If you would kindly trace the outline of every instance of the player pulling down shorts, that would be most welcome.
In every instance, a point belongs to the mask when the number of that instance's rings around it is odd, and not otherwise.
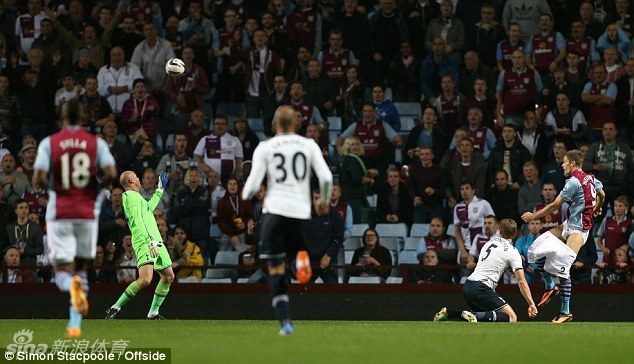
[[[546,258],[544,266],[545,271],[561,278],[566,279],[570,278],[570,268],[576,259],[577,255],[571,248],[549,231],[539,236],[528,249],[528,263],[534,263],[542,258]],[[584,240],[588,238],[587,230],[584,235]],[[582,230],[575,230],[575,232],[582,233]],[[564,231],[566,231],[565,226],[568,224],[564,224]],[[570,233],[570,229],[567,235],[567,237]]]
[[[96,249],[98,234],[98,222],[94,220],[60,221],[49,220],[47,223],[47,242],[49,250],[49,260],[55,264],[62,264],[74,262],[75,258],[94,259],[96,254]]]

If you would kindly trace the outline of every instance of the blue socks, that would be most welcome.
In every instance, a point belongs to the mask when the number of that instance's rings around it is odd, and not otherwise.
[[[568,314],[570,313],[569,302],[570,304],[571,292],[572,285],[570,279],[568,279],[564,282],[559,284],[560,290],[561,305],[561,309],[560,313],[564,314]]]
[[[68,272],[60,270],[55,275],[55,281],[58,288],[63,292],[69,292],[72,281],[72,275]],[[69,317],[68,328],[75,327],[81,328],[82,315],[76,311],[72,304],[71,304],[69,308]],[[82,284],[83,290],[85,295],[88,296],[89,289],[89,285],[86,271],[80,271],[75,274],[82,278]]]
[[[65,271],[61,271],[61,270],[55,273],[55,282],[58,288],[63,292],[69,292],[72,279],[72,275]]]

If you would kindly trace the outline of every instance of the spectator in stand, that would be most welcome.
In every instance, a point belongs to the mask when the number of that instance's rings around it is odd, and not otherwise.
[[[634,226],[631,219],[626,215],[629,208],[629,200],[627,196],[622,195],[614,199],[613,206],[613,215],[605,217],[601,223],[597,232],[597,246],[603,254],[603,258],[600,267],[604,267],[607,265],[611,265],[616,263],[611,255],[619,249],[627,251],[629,238],[634,230]]]
[[[96,66],[92,63],[91,58],[91,51],[86,48],[81,48],[78,52],[77,62],[76,60],[70,69],[71,73],[74,75],[76,82],[80,85],[84,85],[87,78],[90,77],[96,77],[99,71]]]
[[[160,110],[160,106],[158,100],[149,93],[144,79],[140,78],[134,80],[132,84],[132,93],[129,99],[124,102],[121,111],[121,117],[120,121],[124,129],[124,133],[130,135],[142,128],[150,138],[155,139],[158,133],[156,118],[157,118]]]
[[[579,19],[572,22],[572,23],[570,36],[566,39],[566,48],[567,52],[574,50],[579,54],[579,66],[581,73],[585,74],[595,62],[600,62],[600,56],[596,48],[595,40],[586,34],[586,27],[583,20]]]
[[[630,1],[628,0],[615,0],[614,5],[614,11],[609,13],[606,19],[606,24],[618,24],[618,28],[625,32],[630,39],[634,33],[634,18],[631,14],[631,10],[629,9]]]
[[[360,64],[368,63],[372,48],[371,36],[369,22],[367,15],[359,10],[358,0],[344,0],[342,10],[333,25],[333,29],[337,29],[341,30],[343,37],[343,47],[350,50],[354,53]]]
[[[112,189],[110,193],[110,199],[104,203],[99,216],[99,237],[106,241],[121,241],[125,234],[129,232],[125,215],[122,204],[122,189],[117,187]]]
[[[431,20],[428,25],[425,32],[425,46],[428,52],[432,52],[433,42],[436,38],[442,38],[445,42],[444,51],[451,59],[454,64],[459,65],[461,62],[461,55],[465,39],[465,30],[462,21],[453,15],[454,6],[451,0],[442,0],[440,3],[440,16]]]
[[[193,0],[189,2],[188,11],[188,16],[179,22],[179,29],[182,33],[184,46],[190,47],[194,50],[194,54],[199,55],[195,62],[204,69],[207,77],[211,77],[212,71],[210,61],[212,53],[212,35],[216,30],[214,23],[203,15],[202,10],[202,2],[199,0]]]
[[[513,69],[506,71],[501,71],[498,80],[496,88],[496,97],[498,101],[497,112],[497,122],[512,123],[519,127],[522,122],[522,115],[529,110],[533,110],[536,103],[538,93],[540,93],[543,87],[542,80],[539,73],[535,70],[531,69],[526,66],[526,55],[522,50],[516,49],[512,54]]]
[[[46,209],[48,203],[49,197],[48,192],[42,189],[39,185],[35,184],[30,191],[25,193],[24,198],[28,202],[29,210],[29,215],[35,214],[35,222],[37,222],[44,231],[46,227],[46,223],[45,219]],[[1,240],[0,243],[1,246]]]
[[[10,154],[5,154],[0,161],[1,168],[0,177],[0,185],[4,191],[3,201],[12,208],[15,208],[17,202],[25,193],[31,189],[29,180],[24,173],[16,171],[16,167],[15,158]]]
[[[0,126],[3,134],[7,135],[8,139],[0,143],[4,147],[12,150],[18,147],[17,142],[20,136],[21,132],[19,124],[19,116],[21,107],[18,96],[10,89],[9,77],[3,74],[0,74]]]
[[[409,192],[410,200],[409,205],[411,206],[413,200],[412,223],[429,223],[433,218],[441,215],[443,191],[443,186],[446,179],[444,169],[433,163],[434,157],[434,153],[431,147],[424,146],[419,149],[418,154],[420,163],[413,163],[409,169]]]
[[[29,209],[28,202],[23,199],[17,199],[15,206],[15,212],[17,219],[15,223],[9,224],[3,228],[8,238],[6,244],[17,248],[20,256],[21,263],[26,266],[36,266],[37,255],[42,254],[44,250],[43,239],[43,234],[38,222],[33,222],[28,219]]]
[[[459,83],[459,74],[458,67],[445,52],[445,42],[442,38],[438,37],[433,40],[432,46],[432,50],[429,54],[423,61],[421,67],[420,81],[421,101],[433,106],[435,102],[435,97],[441,93],[441,77],[447,74],[451,76],[454,83]]]
[[[21,112],[20,116],[21,120],[21,131],[22,135],[31,135],[35,136],[37,140],[42,140],[48,133],[48,129],[52,129],[49,124],[54,113],[51,92],[55,88],[50,88],[43,81],[39,73],[32,69],[27,69],[24,73],[21,80],[18,85],[18,100],[20,104],[26,106],[21,108]],[[40,49],[33,49],[31,53],[37,52],[41,53]],[[41,100],[41,102],[33,102],[33,100]]]
[[[533,111],[528,111],[524,113],[522,128],[518,130],[517,137],[518,139],[524,147],[528,150],[530,159],[533,159],[538,165],[540,169],[547,162],[549,154],[549,148],[551,143],[536,126],[538,122],[536,113]]]
[[[418,257],[419,261],[423,266],[423,268],[413,273],[410,278],[410,282],[415,282],[419,284],[432,283],[453,283],[453,280],[451,272],[445,269],[440,269],[437,267],[439,264],[439,258],[438,253],[434,250],[429,250],[423,253]]]
[[[170,44],[176,56],[177,57],[182,59],[183,41],[183,35],[179,28],[179,18],[174,16],[168,16],[165,25],[165,29],[159,28],[159,34],[165,38]]]
[[[252,160],[253,153],[255,149],[259,143],[259,138],[251,129],[245,118],[239,117],[234,120],[234,126],[233,135],[237,137],[240,141],[242,145],[243,153],[243,160]]]
[[[50,17],[42,11],[43,4],[41,0],[28,0],[26,12],[19,16],[15,21],[15,30],[17,53],[20,59],[20,64],[23,65],[27,63],[27,57],[32,47],[34,41],[41,33],[41,23],[42,19]]]
[[[313,209],[310,222],[307,227],[307,231],[308,239],[306,247],[310,257],[311,265],[318,268],[314,269],[311,281],[314,282],[319,276],[326,283],[338,283],[338,278],[337,271],[332,267],[337,265],[338,253],[342,247],[344,232],[343,222],[338,212],[332,209],[324,214],[320,214],[317,210],[317,203],[321,201],[321,196],[318,189],[312,192]]]
[[[436,109],[432,106],[426,106],[423,111],[421,118],[420,123],[411,129],[405,148],[407,154],[405,160],[407,162],[414,160],[416,155],[421,148],[426,146],[432,149],[434,156],[434,162],[438,163],[445,152],[448,148],[448,136],[437,126],[437,116]]]
[[[626,74],[625,68],[620,65],[618,51],[613,48],[607,48],[604,52],[603,59],[604,57],[604,64],[608,73],[607,74],[607,80],[610,82],[616,82]]]
[[[118,131],[116,123],[113,119],[105,121],[105,122],[102,128],[102,133],[104,141],[108,144],[111,153],[117,162],[120,162],[127,153],[128,151],[128,146],[123,142],[117,139]]]
[[[579,7],[579,18],[582,22],[584,26],[586,34],[591,38],[596,41],[600,36],[602,34],[605,27],[602,20],[598,21],[594,19],[594,2],[591,0],[583,0]],[[602,0],[598,0],[599,4]]]
[[[481,63],[477,52],[473,51],[467,51],[464,56],[464,67],[460,73],[460,78],[461,82],[460,87],[460,91],[467,97],[475,97],[475,81],[482,78],[485,82],[487,90],[494,90],[495,86],[494,74],[492,69]]]
[[[56,115],[60,115],[62,105],[66,102],[79,97],[83,91],[82,85],[76,85],[74,77],[71,73],[67,73],[62,76],[62,87],[55,92],[54,103],[56,110]]]
[[[615,263],[615,268],[603,269],[600,270],[595,277],[595,283],[606,284],[631,284],[633,281],[633,273],[627,262],[627,251],[621,248],[614,251],[612,255]],[[603,262],[598,265],[602,266]]]
[[[389,267],[385,268],[378,268],[381,266],[392,266],[392,256],[391,252],[380,244],[380,238],[377,232],[373,228],[369,228],[364,231],[362,240],[363,246],[355,250],[351,262],[355,267],[349,272],[351,276],[372,277],[379,276],[384,283],[390,273],[391,269]]]
[[[276,53],[280,59],[281,69],[283,70],[287,64],[288,57],[287,40],[285,31],[276,26],[273,13],[266,11],[261,13],[261,22],[262,28],[265,32],[268,40],[267,44],[269,49]]]
[[[446,233],[446,227],[442,217],[435,217],[431,219],[429,227],[429,233],[424,237],[420,239],[416,252],[416,254],[420,262],[427,251],[434,251],[437,253],[437,257],[440,263],[446,263],[453,264],[456,262],[457,252],[457,245],[454,237]]]
[[[301,47],[305,47],[314,58],[321,50],[322,28],[322,19],[316,8],[313,8],[314,0],[297,0],[294,10],[289,13],[286,17],[286,29],[288,44],[289,48],[294,49]]]
[[[265,107],[263,111],[264,132],[267,137],[273,135],[272,127],[272,123],[274,116],[274,114],[278,107],[289,103],[288,84],[284,75],[280,74],[274,76],[273,83],[273,91],[269,93],[266,100]]]
[[[210,200],[210,207],[209,218],[212,229],[210,248],[208,253],[203,251],[203,255],[207,254],[210,256],[215,256],[219,243],[218,239],[220,232],[217,219],[218,213],[218,205],[220,200],[225,196],[226,192],[225,188],[220,183],[220,177],[218,173],[212,170],[207,175],[206,182],[207,180],[207,188],[209,192]],[[205,256],[205,261],[211,263],[211,259],[207,256]]]
[[[400,56],[392,61],[389,66],[388,83],[392,86],[393,94],[393,98],[395,102],[418,102],[420,99],[420,72],[422,60],[418,55],[412,53],[412,45],[408,42],[402,42],[400,49]]]
[[[89,282],[110,283],[117,283],[116,271],[112,268],[113,264],[108,264],[105,258],[105,250],[103,245],[98,244],[96,247],[96,253],[95,258],[93,264],[93,268],[88,272],[88,276]]]
[[[337,104],[337,114],[342,117],[342,126],[344,129],[358,121],[362,113],[362,106],[364,102],[365,92],[365,88],[364,86],[359,78],[359,67],[352,65],[345,68],[345,80],[342,85],[336,98]]]
[[[548,112],[545,121],[545,127],[544,135],[549,138],[555,137],[565,143],[566,147],[570,149],[574,148],[581,141],[586,140],[586,120],[583,113],[580,110],[570,107],[570,96],[564,91],[559,91],[556,95],[556,108]]]
[[[493,131],[496,136],[499,136],[501,132],[501,127],[496,119],[496,114],[497,100],[489,90],[494,90],[494,88],[489,89],[486,79],[478,77],[474,79],[472,96],[467,96],[462,103],[462,110],[469,110],[474,107],[480,108],[483,116],[482,125]],[[467,116],[468,118],[468,113],[463,112],[464,124],[468,123]]]
[[[145,199],[149,201],[152,197],[156,189],[156,181],[157,176],[155,170],[151,168],[147,168],[142,172],[141,187],[139,194]],[[169,210],[171,197],[171,193],[167,189],[155,208],[162,211],[165,215],[169,215]],[[177,191],[176,190],[172,188],[173,191]]]
[[[500,169],[495,172],[493,186],[488,189],[485,197],[492,207],[496,216],[500,219],[508,218],[518,222],[520,221],[520,217],[518,213],[518,208],[517,204],[518,198],[518,188],[514,188],[509,182],[508,172],[504,169]]]
[[[617,24],[609,24],[604,33],[598,38],[596,48],[599,53],[603,56],[605,50],[609,48],[614,48],[619,51],[622,61],[626,62],[628,56],[632,49],[632,43],[629,36]]]
[[[562,166],[564,155],[569,149],[564,141],[560,139],[555,139],[553,143],[552,158],[543,166],[541,178],[542,184],[549,183],[553,183],[555,191],[561,191],[567,178],[564,173]]]
[[[305,136],[306,138],[313,139],[320,149],[324,158],[328,166],[333,166],[334,162],[330,155],[330,149],[334,150],[330,144],[329,145],[326,139],[321,137],[321,134],[318,126],[314,124],[311,124],[307,127]],[[332,156],[336,158],[335,154]]]
[[[187,139],[187,143],[186,152],[189,155],[193,155],[194,151],[200,140],[201,140],[210,132],[204,127],[205,121],[205,116],[202,109],[194,109],[191,114],[191,120],[190,120],[187,128],[182,130]]]
[[[530,212],[534,211],[535,206],[542,202],[541,195],[541,183],[539,179],[539,175],[538,168],[535,162],[530,160],[524,163],[523,168],[524,184],[523,182],[518,192],[518,212],[521,216],[525,212]]]
[[[135,280],[137,275],[136,270],[137,262],[137,258],[133,249],[131,241],[131,236],[128,234],[122,238],[123,253],[118,260],[115,265],[120,267],[127,266],[132,267],[128,269],[119,269],[116,271],[117,277],[118,282],[127,284]]]
[[[392,101],[385,98],[385,86],[382,84],[372,86],[372,101],[375,106],[376,117],[377,121],[384,122],[391,126],[394,131],[399,132],[401,131],[401,121],[397,110]]]
[[[174,135],[174,142],[172,151],[163,155],[158,164],[156,170],[160,171],[164,171],[170,174],[170,178],[171,190],[175,192],[179,190],[183,183],[185,174],[189,169],[198,167],[198,170],[202,175],[204,171],[191,155],[187,153],[187,146],[188,144],[187,137],[183,131],[177,131]]]
[[[542,232],[542,225],[541,220],[532,220],[528,225],[528,233],[518,238],[515,244],[515,248],[517,249],[520,254],[524,268],[524,275],[526,280],[528,284],[535,284],[536,280],[535,274],[534,272],[537,267],[536,263],[528,263],[528,250],[531,245],[534,241]]]
[[[249,283],[266,282],[267,280],[267,276],[264,270],[256,267],[262,265],[259,259],[257,241],[259,243],[261,223],[257,223],[251,219],[247,224],[247,230],[245,240],[246,249],[238,255],[238,262],[242,267],[238,271],[238,278],[247,278]]]
[[[320,62],[316,59],[311,59],[308,63],[308,78],[305,83],[305,89],[306,91],[304,99],[307,103],[311,104],[318,108],[318,109],[323,120],[332,114],[334,108],[335,94],[331,84],[327,79],[322,76],[322,71]]]
[[[50,18],[42,18],[40,27],[41,29],[41,34],[33,41],[32,48],[42,49],[44,57],[43,61],[45,65],[52,66],[54,62],[53,57],[54,54],[61,57],[58,61],[62,61],[67,66],[69,66],[72,59],[72,55],[60,37],[54,32]]]
[[[412,204],[409,192],[405,185],[401,182],[399,169],[395,168],[390,168],[387,173],[387,184],[382,185],[378,193],[378,199],[376,208],[377,214],[377,223],[404,223],[409,227],[412,223]]]
[[[390,62],[399,57],[399,48],[401,43],[409,40],[406,21],[396,5],[396,0],[384,0],[380,2],[378,10],[369,17],[369,33],[371,44],[371,58],[368,65],[367,72],[369,83],[374,84],[379,84],[385,81],[386,75]]]
[[[375,169],[384,174],[388,165],[392,162],[393,154],[392,144],[399,147],[401,143],[401,137],[392,128],[389,124],[377,120],[375,106],[373,103],[365,103],[363,107],[363,120],[351,125],[344,131],[340,135],[337,140],[337,145],[340,149],[345,138],[352,135],[358,136],[363,146],[365,153],[363,159],[365,164],[368,169]]]
[[[625,141],[630,143],[634,142],[634,58],[629,58],[625,66],[626,76],[621,78],[616,84],[618,89],[616,103],[623,106],[616,108],[616,120],[618,120],[618,126],[621,136]]]
[[[511,23],[508,27],[508,37],[497,44],[496,53],[497,72],[507,71],[511,71],[513,66],[512,57],[513,52],[517,49],[523,50],[525,46],[525,42],[521,38],[521,26],[517,23]]]
[[[507,172],[511,188],[518,190],[524,181],[522,173],[522,168],[526,162],[531,159],[530,153],[517,137],[517,130],[513,124],[506,124],[502,130],[502,139],[498,140],[491,152],[488,169],[489,167],[488,178],[489,184],[492,184],[495,173],[501,169],[503,169]]]
[[[580,82],[574,82],[566,76],[568,76],[572,75],[570,73],[567,75],[565,69],[561,67],[557,67],[553,73],[552,77],[548,77],[541,92],[542,98],[541,103],[546,110],[552,110],[556,109],[556,98],[558,92],[566,92],[569,96],[572,106],[578,109],[581,101],[580,98],[582,86]],[[574,50],[566,57],[571,59],[573,64],[577,64],[578,56]]]
[[[441,87],[442,91],[435,99],[434,105],[438,113],[441,126],[446,133],[450,133],[458,128],[462,126],[461,109],[461,105],[464,100],[464,96],[457,90],[455,82],[449,74],[441,76]]]
[[[342,190],[340,184],[336,182],[333,185],[331,196],[330,204],[330,208],[338,212],[341,218],[343,225],[344,231],[343,236],[343,240],[345,240],[352,235],[353,228],[352,225],[353,217],[353,213],[351,207],[346,203],[341,200]]]
[[[20,266],[25,265],[20,259],[20,253],[18,248],[14,246],[10,246],[2,250],[3,254],[3,261],[4,263],[0,272],[0,283],[8,283],[12,284],[17,283],[36,283],[35,275],[29,268],[20,268]],[[4,268],[6,268],[7,277],[3,277]]]
[[[484,218],[491,215],[496,216],[490,205],[486,200],[476,197],[476,191],[471,183],[466,181],[460,184],[460,194],[463,200],[456,204],[453,213],[453,223],[455,227],[455,236],[458,249],[458,263],[463,264],[467,263],[469,254],[468,253],[477,235],[483,232],[484,226]]]
[[[568,203],[564,203],[562,206],[555,210],[549,215],[546,216],[541,219],[542,225],[541,233],[543,233],[562,224],[566,220],[568,208]],[[557,195],[557,191],[555,185],[550,182],[543,182],[541,193],[542,199],[542,203],[537,204],[534,209],[534,211],[538,211],[550,203],[554,201]]]
[[[530,36],[539,32],[539,22],[541,14],[548,14],[552,16],[551,10],[546,0],[535,0],[527,4],[524,0],[507,0],[505,3],[502,16],[502,22],[505,28],[509,29],[510,24],[514,23],[518,23],[521,27],[522,32],[520,37],[527,42]]]
[[[185,229],[188,233],[188,238],[192,240],[200,249],[205,258],[209,258],[209,236],[210,226],[209,222],[210,194],[209,190],[203,186],[203,181],[198,170],[194,168],[190,168],[185,174],[184,185],[182,189],[174,196],[173,214],[175,223]]]
[[[165,63],[170,59],[176,57],[170,43],[166,39],[159,37],[157,28],[154,23],[146,23],[143,27],[143,34],[145,39],[137,45],[132,55],[131,63],[136,64],[142,72],[146,85],[148,91],[165,103],[165,98],[160,94],[161,88],[166,81],[167,75],[165,72]]]
[[[250,201],[242,200],[238,190],[238,180],[231,177],[227,183],[227,188],[225,196],[218,202],[218,212],[217,221],[222,234],[219,250],[223,251],[228,250],[235,250],[241,252],[245,250],[244,239],[244,235],[248,221],[253,219],[253,211]]]
[[[113,47],[110,52],[110,63],[101,67],[97,76],[100,95],[107,98],[115,115],[119,115],[122,111],[124,103],[130,98],[130,94],[133,88],[133,82],[138,79],[142,79],[142,75],[140,70],[135,64],[126,62],[123,48],[119,47]]]
[[[249,39],[246,33],[237,23],[237,14],[234,10],[230,9],[224,12],[224,19],[225,27],[217,30],[213,34],[213,56],[222,59],[222,70],[219,75],[218,81],[217,96],[219,102],[244,102],[244,80],[245,72],[244,65],[241,58],[242,50],[246,49],[250,47]]]
[[[353,223],[360,223],[361,219],[361,209],[368,206],[367,199],[368,191],[374,183],[374,179],[368,175],[368,171],[365,164],[362,159],[365,153],[363,145],[356,135],[347,136],[340,149],[340,153],[343,158],[341,164],[340,174],[341,194],[341,200],[346,203],[351,207],[353,215]]]
[[[289,105],[297,112],[301,114],[301,124],[300,129],[296,132],[300,135],[305,134],[305,130],[308,124],[318,124],[323,125],[324,121],[319,111],[317,106],[312,104],[305,99],[306,94],[305,91],[305,87],[303,83],[298,81],[294,81],[290,83],[290,88],[289,97],[290,95]]]
[[[431,20],[440,16],[440,6],[438,2],[431,0],[417,0],[415,1],[411,1],[406,4],[404,14],[407,20],[408,30],[411,45],[417,57],[424,57],[426,53],[425,46],[425,32],[423,30],[427,28]]]
[[[79,97],[79,101],[84,107],[85,118],[84,129],[90,132],[95,133],[102,132],[102,129],[107,121],[115,121],[115,117],[111,107],[107,99],[98,93],[98,81],[96,76],[94,73],[93,75],[87,76],[84,83],[84,92]]]
[[[316,58],[322,66],[325,78],[330,82],[332,90],[339,90],[344,82],[345,78],[344,72],[347,66],[352,65],[357,65],[358,63],[353,52],[348,49],[343,48],[343,35],[341,31],[337,29],[334,29],[330,31],[328,42],[330,46],[327,50],[320,51]]]
[[[239,139],[231,134],[227,133],[228,125],[228,121],[227,117],[220,115],[216,115],[213,122],[214,132],[206,136],[199,141],[195,149],[194,154],[198,162],[206,173],[213,169],[220,174],[222,183],[225,186],[230,176],[239,176],[241,171],[243,159],[243,154],[242,145]]]
[[[468,137],[464,137],[458,143],[458,148],[460,155],[456,158],[450,161],[448,171],[451,182],[447,187],[448,204],[450,208],[453,208],[461,195],[462,185],[467,182],[472,190],[478,191],[483,195],[485,191],[486,173],[486,164],[481,154],[474,151],[474,144],[472,139]]]
[[[283,65],[277,53],[268,46],[267,34],[264,30],[260,29],[254,32],[253,41],[253,46],[244,51],[242,56],[242,60],[245,70],[247,117],[252,118],[258,118],[265,115],[270,111],[268,102],[269,95],[274,91],[275,83],[275,76],[281,73]]]
[[[94,20],[96,20],[95,26],[98,38],[102,36],[107,26],[113,18],[113,11],[114,13],[113,7],[108,4],[102,6],[97,5],[93,7],[92,15]]]
[[[489,215],[484,218],[484,226],[483,231],[477,234],[472,240],[471,246],[469,250],[469,254],[467,258],[466,269],[470,270],[474,269],[479,259],[480,254],[484,245],[497,233],[498,227],[498,221],[495,215]]]
[[[180,268],[180,266],[204,266],[203,256],[198,245],[190,241],[186,229],[181,226],[176,226],[174,229],[175,249],[176,255],[171,267],[176,270],[177,268],[176,274],[179,279],[193,277],[198,281],[202,279],[201,269],[191,268]]]
[[[145,39],[142,35],[135,30],[135,19],[130,14],[122,15],[121,26],[114,30],[112,37],[112,44],[119,46],[124,50],[125,61],[129,62],[136,46]]]
[[[529,40],[526,46],[525,51],[527,55],[527,64],[529,68],[537,70],[542,77],[550,74],[562,63],[566,56],[566,41],[561,33],[553,31],[553,18],[551,14],[542,14],[539,18],[539,31],[534,33]]]
[[[37,151],[37,144],[31,143],[26,143],[22,148],[19,153],[21,162],[19,166],[16,167],[16,172],[22,173],[26,176],[28,181],[31,181],[34,173],[34,164]]]
[[[583,165],[583,170],[593,174],[603,183],[603,189],[605,193],[605,206],[611,205],[615,198],[621,195],[631,191],[628,185],[630,180],[630,176],[634,171],[634,156],[629,146],[625,143],[617,140],[617,132],[615,123],[611,121],[604,123],[602,133],[603,137],[601,141],[597,141],[591,144],[589,149],[585,155]]]
[[[495,7],[489,3],[486,2],[480,6],[480,20],[470,29],[465,33],[465,47],[467,51],[475,51],[482,64],[490,70],[497,69],[496,54],[497,45],[506,38],[506,30],[502,25],[496,21]],[[462,91],[466,93],[469,88],[464,87]],[[493,84],[489,87],[493,90]]]
[[[289,82],[296,81],[305,82],[308,78],[308,63],[311,58],[311,55],[308,48],[302,46],[297,49],[296,54],[296,59],[293,66],[287,68],[286,74],[286,78]]]
[[[469,137],[473,140],[474,151],[481,153],[485,159],[488,159],[491,152],[496,145],[496,139],[492,130],[482,125],[483,121],[483,114],[481,109],[477,107],[473,107],[467,110],[467,119],[468,125],[466,129],[468,138]],[[454,140],[450,146],[450,147],[454,147]]]

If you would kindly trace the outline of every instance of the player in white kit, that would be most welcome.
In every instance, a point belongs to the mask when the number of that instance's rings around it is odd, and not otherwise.
[[[520,255],[513,245],[513,240],[517,232],[517,225],[514,220],[504,219],[499,224],[499,235],[493,236],[482,248],[475,270],[467,279],[463,287],[463,294],[472,311],[454,311],[449,313],[445,306],[434,316],[434,321],[443,321],[454,318],[461,318],[469,322],[517,322],[517,316],[509,304],[494,291],[504,271],[510,268],[513,272],[518,282],[518,288],[528,304],[528,315],[532,318],[536,316],[538,312],[532,297],[529,286],[525,279]]]
[[[319,147],[314,141],[295,134],[294,111],[291,107],[283,106],[276,111],[273,123],[277,133],[274,137],[259,144],[254,151],[252,169],[242,192],[243,200],[251,199],[258,191],[265,176],[267,176],[267,191],[263,206],[263,213],[259,249],[260,259],[267,261],[269,274],[269,286],[274,310],[281,325],[280,335],[292,334],[294,330],[289,317],[289,301],[286,284],[286,273],[287,251],[300,250],[297,255],[297,277],[300,283],[306,283],[311,275],[310,262],[305,248],[307,239],[305,227],[311,216],[312,204],[310,186],[311,167],[318,177],[321,195],[325,199],[317,202],[317,209],[320,214],[328,213],[332,186],[332,175]]]

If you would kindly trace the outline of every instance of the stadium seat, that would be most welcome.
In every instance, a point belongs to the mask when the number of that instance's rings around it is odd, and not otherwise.
[[[395,102],[394,104],[401,118],[405,116],[415,117],[416,120],[420,120],[421,114],[421,108],[420,103],[414,102]]]
[[[313,282],[316,284],[322,284],[324,283],[322,278],[320,277],[319,277]]]
[[[362,237],[365,230],[369,228],[369,225],[367,224],[353,224],[353,230],[351,236],[352,237]]]
[[[351,284],[380,284],[381,282],[379,277],[358,277],[352,276],[354,277],[350,277],[348,283]]]
[[[398,223],[396,224],[377,224],[375,228],[378,234],[381,238],[386,237],[399,237],[405,239],[408,235],[407,225],[403,223]]]
[[[346,265],[350,265],[354,254],[354,251],[344,251],[344,261]]]
[[[219,283],[228,284],[232,283],[232,279],[230,278],[203,278],[201,281],[201,283]]]
[[[239,252],[233,251],[219,251],[216,255],[214,265],[238,265]],[[206,278],[216,279],[221,278],[235,278],[237,274],[236,270],[232,269],[207,269]]]
[[[246,103],[226,103],[220,102],[217,107],[215,115],[220,115],[237,117],[239,116],[246,117]]]
[[[249,279],[247,278],[239,278],[237,281],[237,283],[243,284],[244,283],[249,283]]]
[[[184,278],[179,278],[178,281],[178,283],[199,283],[199,281],[196,277],[192,276]]]
[[[174,149],[174,134],[172,133],[170,134],[168,134],[165,140],[165,142],[163,146],[163,153],[165,153],[172,152]]]
[[[386,281],[386,284],[402,284],[403,282],[403,278],[401,277],[388,277]]]
[[[262,131],[256,131],[255,134],[257,135],[260,142],[265,140],[267,139],[265,133]]]
[[[447,227],[447,235],[455,237],[455,228],[454,224],[449,224]]]
[[[260,131],[264,131],[263,119],[259,118],[249,118],[251,119],[247,119],[248,124],[252,131],[256,132]]]
[[[418,245],[421,239],[421,237],[409,237],[405,239],[404,248],[403,250],[408,251],[415,251],[418,249]]]
[[[421,237],[425,236],[429,233],[430,229],[430,225],[428,224],[416,223],[412,225],[409,235],[411,237]]]
[[[358,248],[362,247],[362,241],[360,237],[350,237],[344,241],[343,244],[343,249],[346,250],[354,250]]]
[[[328,132],[329,138],[329,144],[333,145],[337,145],[336,144],[337,139],[341,133],[340,131],[330,131]]]
[[[377,203],[378,199],[378,195],[377,194],[373,194],[366,197],[369,207],[374,208],[376,208]]]
[[[405,250],[400,253],[399,258],[398,264],[401,265],[413,264],[417,265],[421,263],[417,259],[415,251],[410,251],[412,250],[405,251]]]
[[[342,129],[342,122],[340,117],[328,117],[329,130],[331,131],[335,131],[340,132]]]
[[[400,242],[398,237],[389,237],[382,236],[379,232],[380,238],[380,244],[384,247],[390,250],[396,251],[397,253],[401,250],[400,246]]]
[[[417,119],[408,115],[400,118],[401,122],[401,128],[400,132],[410,132],[418,123]]]

